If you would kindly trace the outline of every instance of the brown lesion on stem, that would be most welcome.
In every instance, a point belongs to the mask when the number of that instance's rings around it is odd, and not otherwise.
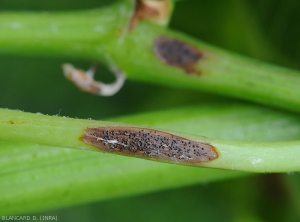
[[[139,21],[144,20],[148,20],[159,24],[163,24],[167,22],[169,18],[171,11],[171,6],[169,0],[136,0],[135,3],[135,7],[134,12],[129,23],[129,24],[128,28],[131,32],[139,22]]]
[[[80,139],[87,144],[94,146],[103,151],[122,155],[138,157],[160,161],[166,162],[183,163],[181,164],[193,165],[212,161],[218,158],[218,154],[215,147],[208,143],[184,138],[171,133],[153,129],[134,127],[118,126],[114,127],[108,127],[88,128],[84,131],[84,135]]]
[[[203,53],[196,48],[196,47],[189,44],[180,40],[170,37],[160,36],[155,39],[154,43],[153,48],[155,54],[163,63],[183,69],[187,74],[201,74],[201,71],[196,69],[195,66],[199,60],[203,57]]]

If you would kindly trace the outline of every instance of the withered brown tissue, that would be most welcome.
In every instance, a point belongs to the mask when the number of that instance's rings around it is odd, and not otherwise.
[[[160,131],[143,128],[131,127],[101,127],[97,128],[89,128],[85,130],[82,139],[85,143],[92,145],[104,151],[116,153],[129,156],[133,156],[159,160],[194,164],[211,161],[217,158],[218,154],[213,146],[207,143],[189,140],[172,134]]]
[[[152,0],[135,0],[135,8],[133,14],[129,23],[128,27],[130,31],[133,31],[136,26],[140,21],[141,20],[148,20],[159,24],[165,22],[169,17],[171,9],[171,3],[167,0],[154,1]]]
[[[160,60],[166,64],[180,68],[184,69],[186,73],[190,74],[194,73],[197,74],[201,74],[200,70],[195,69],[195,64],[200,60],[203,55],[203,53],[201,52],[195,47],[189,44],[174,38],[163,36],[161,36],[156,38],[154,43],[153,48],[155,54]]]

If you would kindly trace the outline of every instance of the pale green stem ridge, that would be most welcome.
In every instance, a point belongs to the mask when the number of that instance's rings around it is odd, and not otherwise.
[[[132,13],[132,2],[124,1],[102,9],[79,12],[45,13],[22,13],[2,12],[0,18],[0,52],[27,55],[62,56],[69,58],[83,58],[89,60],[115,64],[131,79],[161,84],[195,89],[213,93],[257,102],[294,111],[300,111],[300,77],[299,72],[266,64],[222,51],[185,35],[148,22],[141,21],[131,33],[125,28]],[[203,55],[195,67],[202,74],[198,75],[189,75],[182,69],[164,64],[153,52],[153,43],[158,36],[166,36],[174,38],[195,46]]]

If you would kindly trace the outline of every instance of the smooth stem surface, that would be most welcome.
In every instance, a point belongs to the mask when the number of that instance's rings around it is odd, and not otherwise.
[[[59,117],[54,117],[20,112],[16,111],[0,109],[0,139],[18,141],[32,142],[42,145],[74,148],[78,149],[99,151],[98,149],[86,144],[80,139],[84,134],[84,130],[88,128],[108,126],[134,126],[118,123],[99,121],[81,120]],[[192,166],[208,167],[235,170],[255,172],[279,172],[300,171],[300,166],[298,158],[300,154],[300,141],[292,142],[260,143],[246,142],[237,142],[222,140],[211,139],[198,135],[187,134],[176,132],[173,134],[189,139],[209,143],[215,147],[219,155],[217,159],[210,162],[203,162]],[[170,131],[162,129],[169,133]]]
[[[99,10],[76,12],[48,13],[1,13],[0,20],[0,52],[4,53],[30,55],[57,56],[69,58],[82,58],[92,61],[116,64],[131,79],[179,87],[191,88],[221,95],[244,99],[274,106],[294,111],[300,111],[300,92],[299,88],[300,80],[299,72],[261,63],[222,51],[178,32],[169,30],[164,27],[141,21],[131,33],[126,30],[126,26],[132,12],[133,5],[129,2],[121,2]],[[200,75],[188,74],[182,69],[164,64],[153,52],[153,43],[158,36],[165,36],[172,37],[193,45],[204,55],[194,67],[201,73]]]

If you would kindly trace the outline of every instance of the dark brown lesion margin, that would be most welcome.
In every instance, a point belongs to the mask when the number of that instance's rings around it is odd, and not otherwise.
[[[183,69],[187,74],[196,74],[200,75],[201,71],[195,68],[195,66],[198,62],[205,54],[194,46],[190,44],[172,37],[164,36],[160,36],[155,39],[153,46],[153,50],[157,58],[164,63],[171,66]]]

